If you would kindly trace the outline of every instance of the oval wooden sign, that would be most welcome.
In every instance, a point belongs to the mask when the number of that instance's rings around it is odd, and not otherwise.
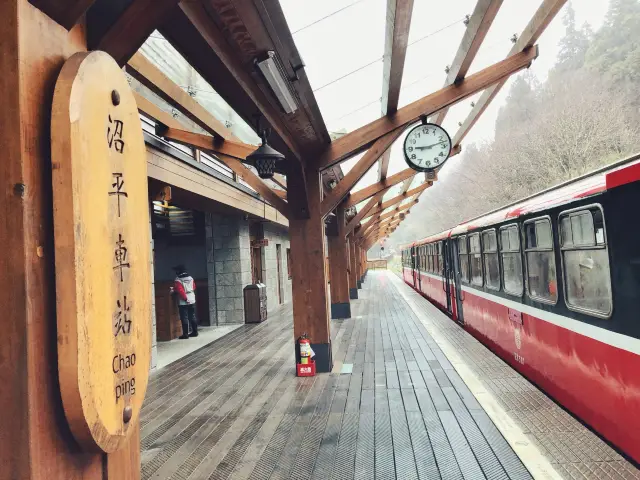
[[[136,103],[124,73],[107,53],[97,52],[75,54],[65,64],[57,81],[54,95],[51,127],[58,342],[58,368],[64,411],[74,437],[84,450],[111,452],[123,447],[137,422],[147,386],[150,364],[151,327],[150,230],[145,146]]]

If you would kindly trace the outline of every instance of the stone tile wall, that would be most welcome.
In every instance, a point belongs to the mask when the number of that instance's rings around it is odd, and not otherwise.
[[[218,325],[244,323],[243,288],[251,282],[249,230],[248,221],[240,216],[226,216],[208,212],[205,217],[205,223],[207,258],[207,267],[209,287],[209,304],[210,316],[213,325]]]

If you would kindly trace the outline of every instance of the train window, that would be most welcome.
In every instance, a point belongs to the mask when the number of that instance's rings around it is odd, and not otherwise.
[[[557,284],[555,258],[553,248],[552,228],[549,217],[545,217],[529,221],[524,223],[525,241],[525,254],[527,265],[528,292],[530,297],[544,302],[553,303],[557,302]]]
[[[438,260],[437,255],[436,244],[432,244],[431,247],[432,269],[433,274],[438,272]]]
[[[521,296],[523,292],[522,258],[520,251],[520,242],[518,225],[513,224],[500,228],[500,248],[503,268],[502,275],[504,291],[512,295]]]
[[[483,284],[483,278],[482,259],[480,243],[480,233],[470,234],[469,237],[470,265],[471,282],[473,285],[482,286]]]
[[[467,236],[462,236],[458,238],[458,248],[459,256],[460,272],[461,280],[465,282],[470,282],[469,269],[469,258],[467,246]]]
[[[499,290],[500,288],[500,275],[498,255],[497,239],[495,230],[488,230],[483,232],[482,233],[482,238],[483,260],[486,277],[486,285],[488,289]]]
[[[576,210],[561,213],[559,217],[563,268],[566,294],[566,301],[568,308],[603,317],[608,317],[612,309],[612,300],[609,259],[607,247],[603,214],[600,206],[593,206],[586,209]]]
[[[444,273],[444,263],[443,246],[443,242],[438,242],[437,246],[438,252],[439,269],[439,273],[442,274]]]

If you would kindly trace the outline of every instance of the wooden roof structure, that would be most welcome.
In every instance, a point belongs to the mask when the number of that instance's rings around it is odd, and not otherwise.
[[[273,131],[269,142],[287,158],[282,172],[287,178],[303,179],[302,186],[308,189],[306,176],[329,171],[333,190],[325,185],[320,213],[324,217],[342,204],[348,208],[373,198],[358,213],[358,221],[380,213],[383,208],[382,196],[393,186],[402,182],[401,193],[392,200],[398,203],[416,197],[430,185],[431,181],[414,194],[409,191],[415,172],[408,169],[387,178],[391,146],[407,127],[426,114],[432,122],[441,124],[451,106],[479,91],[483,94],[453,137],[454,155],[460,152],[462,141],[511,75],[530,65],[538,53],[535,43],[567,0],[543,0],[505,59],[470,76],[469,70],[504,0],[478,0],[473,13],[465,20],[466,28],[442,89],[399,109],[398,104],[408,42],[414,0],[388,0],[387,4],[380,118],[335,140],[331,140],[279,1],[219,0],[75,0],[69,3],[58,0],[30,0],[33,4],[69,29],[85,18],[89,46],[109,53],[134,76],[202,127],[208,136],[175,128],[167,118],[155,118],[166,127],[160,133],[167,138],[214,152],[231,168],[243,173],[242,177],[270,203],[285,215],[306,218],[311,214],[304,194],[290,204],[243,167],[240,161],[256,147],[240,143],[226,127],[158,71],[137,51],[153,31],[158,30],[237,112],[250,125],[259,114]],[[284,112],[270,88],[255,66],[255,59],[269,51],[275,52],[291,85],[300,108],[290,115]],[[364,189],[352,191],[355,185],[376,163],[378,167],[378,182]],[[331,168],[363,151],[367,151],[344,178]],[[368,244],[385,234],[377,232],[360,238]]]

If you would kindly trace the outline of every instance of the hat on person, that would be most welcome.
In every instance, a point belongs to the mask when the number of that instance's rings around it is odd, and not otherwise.
[[[182,273],[186,271],[185,265],[179,264],[175,266],[174,265],[173,270],[178,273]]]

